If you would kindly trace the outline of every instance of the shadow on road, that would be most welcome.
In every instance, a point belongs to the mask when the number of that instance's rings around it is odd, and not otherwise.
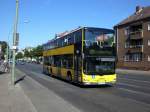
[[[114,86],[110,85],[106,84],[107,85],[87,85],[80,87],[83,88],[109,88]]]
[[[71,82],[67,80],[54,76],[52,76],[48,74],[43,74],[46,75],[55,79],[61,80],[62,81],[66,83],[68,83],[74,86],[82,88],[109,88],[114,86],[112,85],[107,84],[103,85],[84,85],[73,82]]]
[[[4,75],[5,73],[6,72],[1,72],[0,70],[0,75]]]
[[[17,80],[15,81],[15,85],[21,81],[23,81],[26,76],[25,74],[24,76],[23,76]]]

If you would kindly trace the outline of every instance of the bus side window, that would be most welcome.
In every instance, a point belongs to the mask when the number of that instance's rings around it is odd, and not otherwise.
[[[53,59],[54,60],[53,65],[54,63],[54,67],[56,67],[56,60],[57,62],[56,57],[55,55]]]
[[[57,67],[61,67],[61,57],[59,56],[54,56],[54,66]]]
[[[73,59],[72,55],[69,55],[67,58],[68,61],[67,66],[68,69],[72,69],[73,65]]]
[[[76,43],[81,41],[82,39],[82,30],[78,30],[80,31],[75,32],[75,41]]]
[[[68,43],[69,45],[74,43],[74,34],[70,34],[68,39]]]
[[[61,63],[62,61],[61,66],[65,68],[66,68],[67,64],[67,61],[65,55],[62,57],[62,59]]]
[[[61,46],[66,46],[68,43],[68,37],[66,35],[63,39],[63,43],[62,41],[63,45]]]
[[[58,40],[58,47],[62,47],[64,44],[64,42],[63,44],[64,40],[65,39],[61,38],[59,39]]]
[[[54,56],[51,56],[51,65],[54,66]]]
[[[49,61],[48,62],[48,57],[44,57],[44,64],[47,65],[48,65]]]
[[[51,66],[52,62],[51,56],[49,56],[49,66]]]

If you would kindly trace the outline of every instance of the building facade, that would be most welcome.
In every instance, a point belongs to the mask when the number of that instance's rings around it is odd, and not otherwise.
[[[118,61],[117,66],[120,68],[136,69],[143,70],[150,70],[150,6],[148,7],[143,7],[137,6],[136,9],[135,13],[130,16],[115,26],[114,27],[116,34],[117,51],[118,57]]]

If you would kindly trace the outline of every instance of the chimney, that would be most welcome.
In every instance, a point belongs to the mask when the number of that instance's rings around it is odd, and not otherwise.
[[[136,6],[136,14],[140,13],[142,11],[142,7],[138,6]]]

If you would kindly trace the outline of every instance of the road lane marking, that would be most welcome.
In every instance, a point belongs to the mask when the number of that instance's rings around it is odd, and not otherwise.
[[[118,76],[118,79],[131,80],[136,82],[140,82],[149,83],[150,85],[150,81],[139,80],[133,79],[123,78],[119,78]]]
[[[130,84],[122,83],[117,83],[117,84],[121,85],[132,86],[130,87],[142,88],[142,86],[138,86]]]
[[[116,83],[119,85],[123,85],[132,87],[137,88],[143,88],[149,90],[150,90],[150,88],[148,88],[144,86],[139,86],[131,84],[121,83]]]
[[[116,69],[116,73],[119,74],[124,75],[125,74],[129,74],[137,76],[144,75],[145,76],[150,75],[150,71],[142,71],[142,72],[137,70],[132,72],[127,72],[130,70],[126,71],[117,71]],[[135,75],[135,73],[136,73],[136,74]]]
[[[142,92],[132,90],[119,87],[118,88],[118,89],[126,91],[132,93],[142,95],[150,97],[150,94],[149,94]]]
[[[51,78],[49,77],[51,76],[47,76],[43,74],[30,71],[30,73],[32,73],[34,75],[39,77],[48,81],[51,81],[47,79]],[[47,77],[47,78],[46,79],[46,77]]]
[[[44,74],[30,71],[30,73],[34,75],[35,76],[50,82],[54,82],[58,79],[54,78],[50,77],[52,76],[48,76]]]

